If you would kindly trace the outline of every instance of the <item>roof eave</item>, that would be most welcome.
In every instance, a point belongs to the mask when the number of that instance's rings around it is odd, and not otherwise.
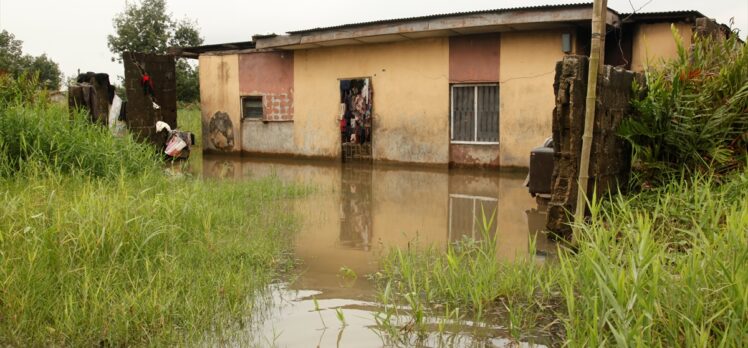
[[[492,32],[513,31],[572,26],[582,22],[590,22],[592,15],[592,7],[588,5],[547,8],[525,8],[466,14],[431,16],[398,21],[373,22],[348,26],[302,31],[256,40],[256,48],[261,49],[300,49],[329,46],[411,40],[426,37],[465,35],[483,32]],[[617,12],[609,9],[607,15],[607,23],[614,26],[619,20]]]

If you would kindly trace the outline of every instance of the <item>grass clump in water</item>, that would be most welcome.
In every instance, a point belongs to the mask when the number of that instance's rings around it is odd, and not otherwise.
[[[440,324],[434,330],[432,317],[439,317],[443,320],[458,321],[465,319],[492,322],[507,319],[500,335],[513,337],[518,340],[531,340],[537,343],[544,343],[540,336],[549,336],[554,328],[552,308],[557,272],[550,265],[535,262],[533,241],[529,255],[511,262],[502,262],[497,257],[497,245],[500,241],[489,233],[493,224],[493,220],[485,217],[481,222],[483,231],[481,240],[467,238],[447,246],[446,251],[431,247],[414,247],[403,250],[393,248],[385,256],[382,262],[382,270],[376,275],[380,285],[380,298],[386,307],[384,313],[379,314],[378,321],[391,340],[397,343],[408,345],[418,343],[428,331],[439,331],[446,325]],[[403,310],[398,304],[405,304],[408,310]],[[402,322],[403,314],[407,321]]]
[[[56,176],[6,179],[0,185],[0,194],[5,202],[0,214],[0,278],[4,281],[0,295],[0,344],[14,346],[67,345],[74,346],[190,343],[204,336],[231,334],[223,331],[239,324],[251,313],[251,297],[281,271],[290,266],[289,241],[294,224],[292,219],[276,206],[279,199],[301,194],[297,189],[282,186],[274,179],[241,184],[187,180],[171,180],[158,176],[98,180],[83,176]]]
[[[446,253],[430,249],[391,250],[383,261],[380,294],[391,302],[409,304],[409,322],[418,324],[421,313],[437,313],[440,308],[460,309],[460,313],[473,312],[466,318],[488,318],[493,313],[499,314],[498,323],[510,330],[505,334],[517,340],[537,341],[533,336],[547,334],[552,343],[573,346],[712,346],[741,347],[748,341],[748,226],[748,170],[725,178],[726,184],[716,185],[709,176],[696,176],[627,198],[617,197],[593,204],[593,215],[589,223],[579,227],[577,250],[559,249],[559,260],[555,263],[538,264],[530,261],[503,263],[495,259],[495,243],[473,242],[449,246]],[[395,336],[403,336],[403,328],[420,327],[409,323],[388,331]],[[544,319],[548,314],[558,320],[555,324]]]

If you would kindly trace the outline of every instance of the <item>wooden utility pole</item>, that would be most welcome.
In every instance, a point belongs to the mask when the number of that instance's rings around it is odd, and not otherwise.
[[[584,220],[587,204],[587,195],[589,179],[589,166],[597,98],[596,92],[599,68],[603,65],[604,45],[607,11],[607,0],[595,0],[593,6],[592,23],[591,46],[588,73],[586,105],[585,112],[584,130],[582,140],[582,146],[578,177],[578,189],[575,216],[575,221],[579,223]]]

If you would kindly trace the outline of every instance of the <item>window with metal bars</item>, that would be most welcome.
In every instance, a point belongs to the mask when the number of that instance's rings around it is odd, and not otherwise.
[[[264,113],[263,100],[263,96],[241,96],[242,108],[242,114],[243,118],[250,119],[262,119]]]
[[[451,143],[498,144],[499,136],[499,86],[495,84],[484,84],[480,85],[451,85]]]

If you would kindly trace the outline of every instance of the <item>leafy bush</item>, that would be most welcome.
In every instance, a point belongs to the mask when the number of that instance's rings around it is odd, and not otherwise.
[[[40,89],[38,74],[23,74],[16,79],[9,74],[0,73],[0,109],[4,109],[12,105],[26,105],[47,104],[46,91]]]
[[[632,144],[634,150],[633,167],[638,176],[638,183],[657,186],[669,181],[684,168],[689,174],[712,171],[719,176],[728,172],[733,171],[746,164],[746,151],[748,144],[748,47],[739,41],[736,32],[725,40],[705,37],[696,37],[691,49],[686,48],[676,30],[673,30],[678,49],[678,57],[657,68],[646,72],[647,86],[635,86],[642,97],[632,102],[637,116],[626,120],[620,128],[620,134]]]

